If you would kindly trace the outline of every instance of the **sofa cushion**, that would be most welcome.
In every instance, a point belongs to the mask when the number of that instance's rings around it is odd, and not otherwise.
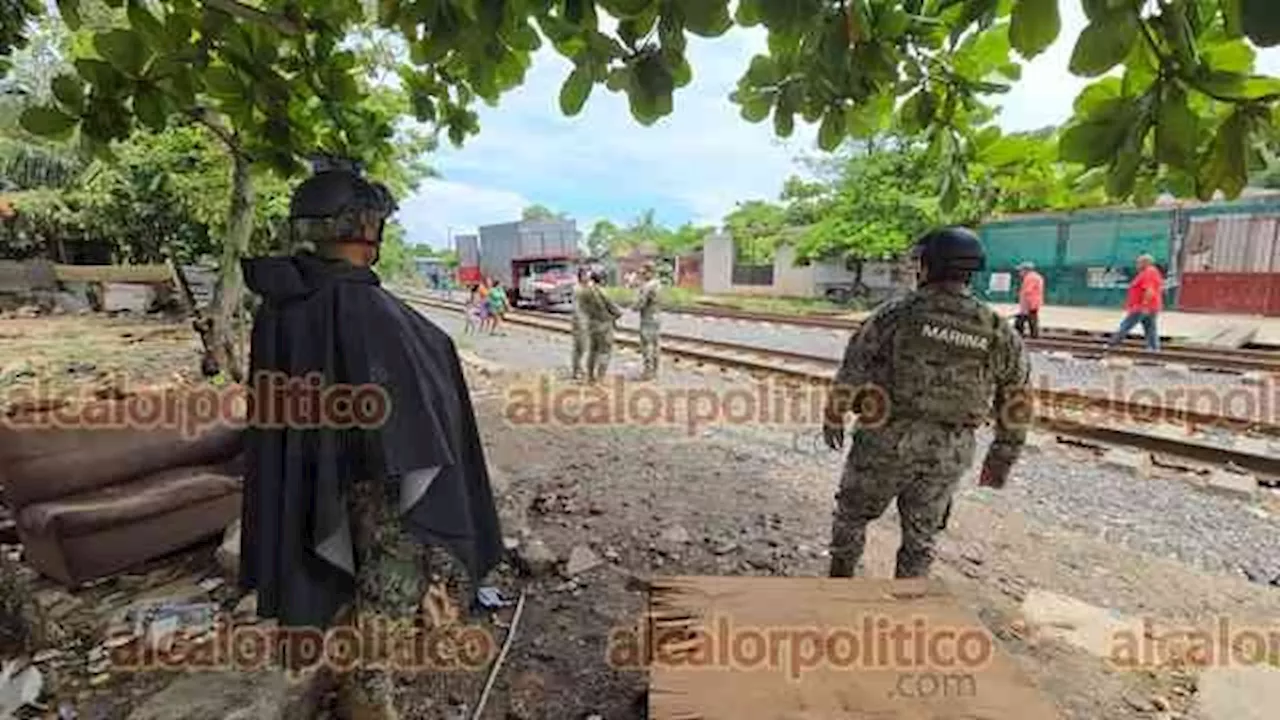
[[[150,475],[135,481],[106,487],[69,498],[31,504],[18,513],[18,524],[21,531],[39,534],[55,533],[72,536],[98,531],[137,521],[231,493],[240,492],[240,478],[225,474],[219,467],[203,466],[172,469]]]
[[[9,505],[18,510],[32,503],[49,502],[119,483],[125,483],[169,468],[225,462],[235,457],[241,450],[241,431],[230,424],[219,425],[197,435],[182,432],[178,427],[128,427],[127,423],[101,423],[86,428],[49,416],[32,415],[0,421],[0,477]],[[85,406],[108,408],[123,401],[99,401]],[[76,417],[93,417],[80,410]],[[190,414],[189,408],[177,411]]]

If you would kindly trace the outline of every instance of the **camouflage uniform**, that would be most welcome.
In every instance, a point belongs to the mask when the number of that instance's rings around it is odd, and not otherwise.
[[[598,285],[593,284],[585,288],[579,299],[587,321],[588,333],[587,371],[589,382],[596,382],[603,378],[607,370],[610,359],[614,336],[614,327],[616,320],[622,316],[622,310],[599,289]]]
[[[831,576],[848,577],[859,571],[867,524],[879,517],[896,496],[903,539],[897,555],[895,577],[926,576],[935,555],[935,537],[948,523],[954,489],[974,459],[974,428],[983,422],[991,409],[1024,400],[1029,380],[1029,362],[1021,341],[1005,320],[965,290],[928,285],[907,296],[880,306],[850,342],[834,386],[853,395],[856,388],[874,388],[885,411],[878,422],[861,421],[854,433],[837,500],[831,543]],[[1011,466],[1025,441],[1026,426],[997,411],[995,437],[986,462]]]
[[[445,549],[435,546],[423,545],[403,530],[399,513],[399,488],[397,483],[371,481],[354,483],[348,501],[356,566],[354,624],[400,622],[410,629],[430,629],[434,618],[423,613],[427,595],[444,590],[454,611],[463,616],[473,594],[465,570]],[[357,667],[341,678],[340,694],[342,709],[346,716],[384,720],[409,717],[406,710],[412,696],[443,695],[435,686],[456,682],[460,679],[455,672],[446,668],[431,673],[431,668],[395,668],[392,658],[368,658],[388,663],[382,667]]]
[[[636,305],[636,309],[639,314],[639,330],[640,350],[643,360],[643,378],[651,379],[656,377],[659,363],[659,344],[658,293],[660,286],[660,281],[655,278],[646,281],[639,290]]]
[[[586,292],[587,287],[580,282],[574,289],[574,308],[572,316],[572,338],[573,342],[572,355],[572,377],[576,379],[582,377],[582,367],[583,357],[587,352],[590,342],[589,325],[590,321],[583,307],[582,295]]]

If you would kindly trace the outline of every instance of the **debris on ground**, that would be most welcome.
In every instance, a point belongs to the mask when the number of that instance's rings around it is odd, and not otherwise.
[[[19,710],[26,706],[34,704],[40,697],[43,687],[43,676],[34,665],[22,665],[17,659],[4,662],[0,669],[0,718],[14,717]]]
[[[573,577],[601,565],[604,561],[593,551],[585,545],[579,545],[572,548],[564,569],[565,577]]]

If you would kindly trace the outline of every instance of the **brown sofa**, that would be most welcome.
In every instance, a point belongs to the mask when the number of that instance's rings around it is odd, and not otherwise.
[[[40,422],[48,415],[28,415],[0,419],[0,478],[6,503],[14,516],[27,561],[39,572],[71,586],[114,573],[219,533],[240,515],[242,432],[224,424],[194,436],[184,436],[177,428],[81,427]],[[89,405],[108,406],[119,401],[98,401]]]

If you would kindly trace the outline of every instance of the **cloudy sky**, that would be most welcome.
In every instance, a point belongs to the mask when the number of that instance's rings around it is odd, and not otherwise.
[[[715,225],[739,200],[775,198],[785,177],[799,171],[796,156],[816,152],[814,129],[798,123],[796,133],[785,142],[774,138],[771,119],[756,126],[742,119],[728,97],[752,56],[766,47],[763,31],[735,29],[714,40],[690,38],[688,51],[695,79],[675,94],[675,113],[647,128],[632,119],[624,96],[596,86],[583,111],[574,118],[563,117],[558,108],[558,88],[573,66],[547,47],[535,60],[524,85],[505,96],[496,108],[480,107],[481,132],[458,150],[446,144],[431,160],[443,177],[425,182],[416,194],[402,202],[399,215],[411,242],[444,247],[450,234],[474,230],[475,226],[517,219],[523,207],[536,203],[570,214],[584,232],[599,218],[625,223],[647,208],[654,208],[659,221],[672,226],[688,221]],[[1010,131],[1038,128],[1068,119],[1076,93],[1089,82],[1066,71],[1073,43],[1085,23],[1078,2],[1062,4],[1063,31],[1054,46],[1023,68],[1023,78],[1002,100],[1001,126]],[[1280,75],[1280,49],[1259,53],[1258,71]]]

